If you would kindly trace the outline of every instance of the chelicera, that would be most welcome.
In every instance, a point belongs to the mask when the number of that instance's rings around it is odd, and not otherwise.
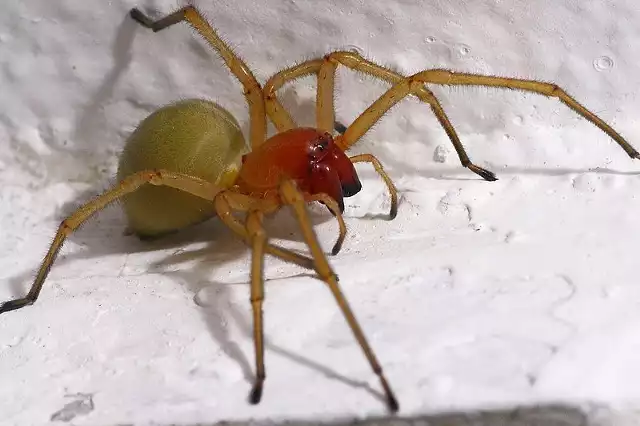
[[[440,69],[425,70],[408,77],[372,62],[351,51],[335,51],[321,58],[309,60],[276,73],[262,87],[248,67],[222,40],[196,8],[188,6],[155,21],[137,9],[131,9],[130,16],[144,27],[159,31],[183,21],[192,26],[221,57],[242,86],[249,106],[251,151],[246,153],[244,139],[235,118],[218,104],[202,99],[185,100],[161,108],[142,121],[127,141],[120,159],[118,174],[119,184],[81,207],[61,223],[27,296],[4,302],[0,307],[1,314],[34,304],[65,238],[96,212],[115,200],[122,199],[130,231],[142,238],[154,238],[216,216],[251,247],[251,300],[253,316],[256,375],[249,399],[253,404],[260,401],[265,380],[262,307],[264,297],[263,260],[265,253],[312,270],[328,285],[374,372],[379,377],[389,410],[397,412],[399,405],[378,361],[338,284],[338,280],[319,244],[306,210],[306,203],[317,201],[326,205],[339,221],[340,233],[331,253],[337,254],[347,232],[343,217],[344,198],[355,194],[362,188],[353,163],[369,162],[386,183],[391,199],[391,219],[397,213],[397,191],[378,160],[369,153],[348,157],[345,153],[392,107],[410,94],[429,105],[453,144],[463,166],[489,181],[497,179],[493,173],[472,163],[445,111],[427,85],[476,85],[522,90],[556,98],[609,135],[634,159],[640,155],[623,137],[555,84],[529,80],[463,73]],[[391,83],[390,88],[339,135],[333,135],[335,116],[333,101],[335,72],[338,64]],[[286,83],[308,75],[317,75],[318,83],[315,128],[299,128],[277,98],[277,91]],[[263,216],[286,206],[292,208],[310,253],[309,257],[270,243],[262,224]],[[267,139],[267,117],[272,121],[278,132]],[[234,210],[247,213],[244,223],[234,216]]]

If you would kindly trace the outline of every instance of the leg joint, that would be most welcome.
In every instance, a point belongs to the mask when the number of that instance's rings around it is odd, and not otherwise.
[[[325,273],[318,271],[318,276],[319,274],[320,278],[326,282],[339,282],[339,278],[337,274],[331,269],[327,269],[329,270]]]
[[[329,63],[334,65],[334,67],[340,64],[339,58],[345,54],[346,53],[351,53],[349,52],[331,52],[323,57],[323,59],[325,63]]]
[[[561,98],[566,94],[563,89],[561,89],[558,85],[554,84],[552,84],[551,90],[549,95],[557,98]]]
[[[287,204],[291,204],[304,203],[304,198],[303,198],[294,181],[290,180],[284,180],[280,185],[280,192],[282,200]]]
[[[411,92],[415,92],[421,89],[424,85],[425,84],[414,76],[411,76],[406,79],[408,85]]]
[[[150,184],[155,185],[162,185],[163,183],[163,179],[164,177],[162,171],[158,169],[154,169],[149,173],[147,178]]]
[[[62,232],[66,234],[71,231],[73,230],[72,226],[69,224],[68,219],[65,219],[60,223],[59,228]]]

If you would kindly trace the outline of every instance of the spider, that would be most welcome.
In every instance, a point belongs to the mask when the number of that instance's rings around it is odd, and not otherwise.
[[[129,14],[140,25],[157,32],[184,20],[215,49],[241,84],[249,107],[251,152],[244,153],[244,140],[238,124],[231,114],[215,103],[200,99],[186,100],[161,108],[142,121],[125,144],[118,170],[119,184],[81,207],[61,223],[28,294],[0,305],[0,314],[35,303],[53,263],[67,236],[95,213],[114,201],[122,199],[130,230],[142,238],[154,238],[217,215],[228,227],[251,247],[251,296],[256,375],[248,399],[255,404],[261,400],[265,378],[262,304],[264,299],[263,258],[268,254],[313,270],[327,284],[370,365],[380,381],[389,411],[396,412],[399,405],[378,361],[338,284],[338,279],[321,248],[308,216],[305,203],[316,201],[323,203],[337,219],[341,231],[331,253],[338,254],[346,234],[343,199],[359,192],[362,186],[352,163],[369,162],[385,182],[391,197],[391,219],[397,214],[397,190],[377,159],[369,154],[348,157],[345,153],[393,106],[411,94],[429,105],[453,144],[463,166],[489,181],[497,180],[495,174],[472,163],[439,101],[426,85],[477,85],[522,90],[556,98],[609,135],[634,159],[640,154],[614,130],[555,84],[529,80],[455,72],[443,69],[426,70],[407,77],[367,60],[355,52],[335,51],[321,58],[305,61],[277,73],[261,86],[245,63],[235,54],[194,6],[188,6],[154,21],[135,7]],[[339,64],[390,83],[391,87],[339,135],[334,136],[335,116],[333,101],[335,72]],[[284,84],[308,75],[317,75],[316,128],[298,127],[275,94]],[[310,253],[309,257],[270,243],[262,224],[264,215],[273,213],[286,205],[293,210]],[[267,139],[267,117],[276,125],[277,133]],[[234,211],[247,213],[244,224],[234,215]]]

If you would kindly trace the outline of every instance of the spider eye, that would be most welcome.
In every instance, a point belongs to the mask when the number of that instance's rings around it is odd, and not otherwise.
[[[321,142],[317,143],[312,146],[310,154],[314,159],[318,160],[322,157],[323,157],[325,152],[327,148],[327,144],[321,141]]]
[[[314,143],[312,150],[317,153],[321,153],[327,150],[329,145],[329,141],[322,139],[320,139],[315,145]]]
[[[328,153],[330,149],[330,145],[332,141],[331,134],[326,133],[313,141],[310,146],[308,151],[309,155],[313,161],[318,161],[322,159]]]

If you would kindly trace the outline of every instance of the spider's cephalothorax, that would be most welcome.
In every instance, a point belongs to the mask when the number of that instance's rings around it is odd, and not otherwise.
[[[265,253],[313,270],[328,286],[375,374],[379,377],[389,410],[398,411],[398,403],[377,359],[338,285],[337,278],[320,246],[304,205],[315,200],[322,203],[335,215],[340,227],[339,237],[332,250],[336,255],[345,237],[346,228],[342,215],[344,198],[359,192],[361,185],[352,163],[363,162],[371,164],[386,184],[390,195],[390,219],[397,214],[397,191],[378,160],[368,153],[347,157],[345,153],[391,108],[407,96],[414,96],[429,106],[454,146],[462,165],[486,180],[496,180],[495,174],[471,162],[449,118],[428,85],[475,85],[522,90],[556,98],[609,135],[631,158],[639,158],[639,153],[621,135],[555,84],[530,80],[463,73],[440,69],[430,69],[406,76],[376,64],[353,52],[336,51],[320,58],[305,61],[279,72],[260,85],[248,66],[237,56],[193,6],[188,6],[155,21],[136,9],[131,9],[130,16],[144,27],[158,31],[185,20],[216,50],[243,87],[249,107],[251,152],[245,155],[245,144],[237,122],[227,111],[209,101],[190,100],[162,108],[142,122],[127,143],[121,161],[118,185],[83,206],[62,222],[27,296],[5,302],[0,307],[0,314],[35,303],[45,279],[66,237],[107,204],[122,198],[131,231],[141,236],[155,236],[193,224],[215,214],[252,248],[251,273],[251,299],[254,327],[256,377],[249,397],[252,404],[260,401],[265,378],[262,306],[264,297],[263,260]],[[334,99],[335,72],[339,64],[387,82],[392,86],[335,139],[331,135],[335,124]],[[318,76],[316,128],[300,128],[278,100],[277,92],[284,84],[308,75]],[[269,242],[262,224],[263,215],[277,210],[285,205],[293,210],[311,255],[307,257]],[[279,132],[267,140],[267,117]],[[234,210],[247,212],[244,223],[233,214]]]
[[[337,202],[341,212],[345,211],[343,197],[349,197],[359,192],[362,186],[352,162],[335,143],[330,133],[312,128],[295,128],[277,134],[243,157],[243,165],[236,183],[240,192],[260,196],[264,194],[277,194],[279,183],[286,179],[293,179],[301,191],[312,196],[323,193],[328,195]]]

